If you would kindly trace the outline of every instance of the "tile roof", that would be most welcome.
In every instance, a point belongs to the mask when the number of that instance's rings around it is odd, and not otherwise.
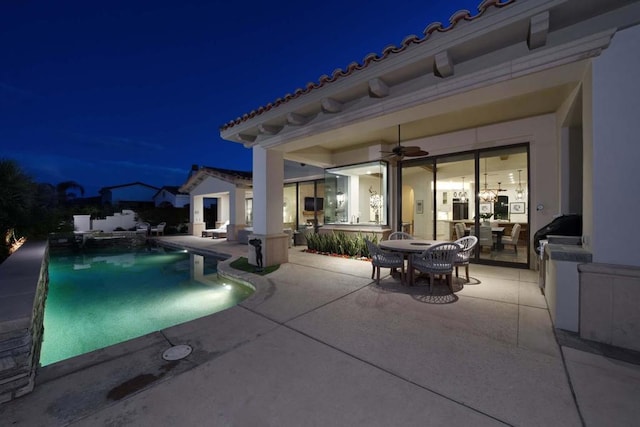
[[[237,186],[241,186],[250,187],[252,184],[252,172],[233,170],[221,168],[204,166],[198,168],[195,164],[187,181],[187,182],[180,187],[180,191],[186,193],[190,193],[194,187],[198,186],[202,182],[208,177],[211,177],[235,184]]]
[[[99,191],[100,194],[104,191],[131,186],[144,186],[152,189],[159,190],[159,188],[154,186],[150,185],[140,182],[134,182],[130,183],[118,185],[105,187],[102,187]]]
[[[243,171],[235,170],[220,168],[216,167],[202,166],[202,169],[218,172],[229,176],[234,178],[247,179],[252,179],[252,171]]]
[[[156,194],[158,194],[163,190],[175,195],[182,194],[188,194],[179,191],[180,187],[178,186],[164,186],[160,188]]]
[[[400,46],[390,45],[383,49],[382,54],[372,53],[365,56],[362,63],[354,62],[350,63],[345,70],[339,68],[333,71],[332,76],[320,75],[318,82],[309,82],[304,89],[300,88],[296,89],[293,94],[288,94],[254,110],[226,123],[220,127],[221,132],[262,114],[290,101],[298,98],[314,90],[336,81],[341,78],[350,76],[355,72],[366,68],[372,63],[382,61],[392,55],[400,53],[413,44],[420,44],[428,40],[433,33],[438,32],[442,33],[450,31],[461,21],[472,21],[480,17],[491,7],[501,8],[516,2],[518,0],[483,0],[477,7],[478,13],[472,16],[469,10],[459,10],[452,15],[449,20],[449,25],[445,27],[441,22],[434,22],[428,25],[423,32],[423,37],[412,35],[405,37]]]

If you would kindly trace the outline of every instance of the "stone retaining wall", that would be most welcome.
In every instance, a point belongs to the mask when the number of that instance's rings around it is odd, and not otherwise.
[[[43,324],[45,302],[49,285],[48,268],[48,242],[28,242],[0,265],[0,404],[19,397],[32,391],[38,366],[44,329]]]

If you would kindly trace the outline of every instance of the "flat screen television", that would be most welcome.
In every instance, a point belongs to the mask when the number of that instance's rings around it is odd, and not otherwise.
[[[315,207],[314,204],[314,198],[312,197],[305,197],[304,200],[304,210],[307,211],[319,211],[323,210],[323,198],[315,198]]]

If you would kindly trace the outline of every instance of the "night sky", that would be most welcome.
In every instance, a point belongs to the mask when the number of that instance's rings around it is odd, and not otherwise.
[[[14,160],[37,181],[52,183],[73,180],[85,187],[87,196],[95,196],[100,188],[139,181],[156,186],[184,184],[192,164],[243,170],[251,170],[251,151],[238,144],[220,139],[219,126],[272,101],[355,61],[360,62],[370,52],[380,53],[387,45],[399,45],[408,34],[420,35],[429,23],[440,20],[447,27],[450,16],[459,9],[469,9],[474,16],[481,0],[359,1],[191,1],[0,0],[0,158]]]

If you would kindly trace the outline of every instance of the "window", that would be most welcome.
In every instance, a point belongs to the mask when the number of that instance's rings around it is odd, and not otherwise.
[[[387,212],[388,193],[387,188],[387,166],[385,162],[377,161],[325,170],[325,192],[324,211],[326,224],[360,224],[375,225],[379,224],[386,225],[388,221]]]
[[[249,198],[245,199],[245,222],[248,227],[254,226],[253,225],[253,200],[252,198]]]

